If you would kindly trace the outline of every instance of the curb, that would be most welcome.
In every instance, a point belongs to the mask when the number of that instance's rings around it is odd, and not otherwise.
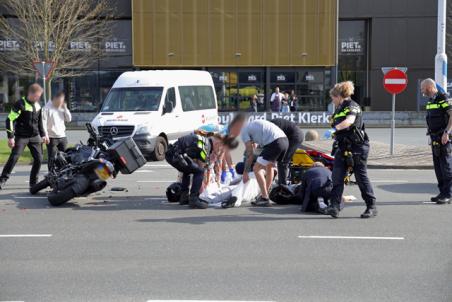
[[[368,164],[367,167],[369,169],[390,169],[409,170],[431,170],[434,168],[432,164],[432,166],[418,165],[420,166],[412,166],[392,165],[384,165],[372,164]]]

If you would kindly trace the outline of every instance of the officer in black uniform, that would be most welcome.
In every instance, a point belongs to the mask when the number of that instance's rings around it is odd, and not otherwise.
[[[350,98],[354,91],[354,86],[352,82],[346,81],[335,85],[330,91],[330,95],[336,108],[332,118],[332,125],[335,130],[335,138],[337,146],[334,163],[332,179],[333,181],[333,188],[331,194],[331,204],[327,211],[328,214],[335,218],[339,217],[340,205],[344,188],[344,179],[347,174],[348,169],[353,169],[357,183],[361,192],[362,197],[366,204],[366,209],[360,218],[370,218],[377,215],[376,200],[370,181],[367,174],[367,161],[369,150],[369,141],[367,135],[364,131],[364,125],[362,119],[362,112],[360,106]]]
[[[3,169],[0,179],[0,190],[9,178],[11,173],[19,158],[23,152],[26,145],[28,147],[33,158],[33,164],[31,170],[29,183],[30,187],[37,183],[42,160],[42,142],[48,144],[49,140],[45,133],[43,126],[42,119],[41,107],[39,103],[43,90],[40,85],[35,83],[29,87],[27,97],[23,97],[14,104],[6,120],[6,128],[9,146],[12,150],[10,155]]]
[[[433,156],[433,160],[436,176],[438,181],[439,195],[431,198],[431,201],[440,204],[450,203],[452,195],[452,154],[451,156],[452,148],[450,138],[452,131],[452,107],[448,102],[446,94],[439,92],[436,85],[435,81],[431,79],[425,79],[421,84],[421,93],[429,99],[426,108],[427,114],[426,118],[428,129],[428,135],[430,136]]]
[[[200,191],[204,176],[205,168],[207,167],[210,155],[213,148],[213,143],[211,139],[200,135],[190,134],[179,138],[174,144],[169,145],[165,157],[168,163],[182,173],[182,190],[179,201],[181,205],[189,204],[193,208],[204,209],[208,207],[208,203],[199,199]],[[190,190],[190,176],[193,175],[192,184]]]
[[[271,122],[278,126],[286,135],[289,141],[289,145],[286,153],[282,161],[277,163],[278,173],[278,184],[286,185],[288,176],[289,165],[293,156],[303,141],[304,137],[303,131],[299,128],[297,124],[288,120],[281,118],[271,120]]]

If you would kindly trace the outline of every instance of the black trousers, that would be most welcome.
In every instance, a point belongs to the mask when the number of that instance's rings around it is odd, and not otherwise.
[[[66,137],[62,137],[64,138],[50,138],[50,142],[47,146],[48,162],[48,167],[49,171],[53,170],[54,166],[54,162],[55,156],[58,151],[65,151],[67,147],[68,142]]]
[[[376,198],[374,194],[372,186],[367,174],[367,161],[369,150],[369,146],[368,141],[360,145],[354,145],[352,149],[354,164],[353,168],[355,177],[361,193],[361,195],[367,206],[374,206],[375,204]],[[331,194],[331,205],[340,209],[340,205],[344,189],[344,181],[347,171],[347,166],[343,154],[343,150],[339,149],[335,155],[334,165],[332,174],[333,186]]]
[[[38,136],[30,138],[15,137],[15,145],[4,167],[0,178],[4,180],[9,179],[11,173],[17,162],[19,158],[22,154],[26,145],[30,151],[33,158],[33,163],[32,168],[30,174],[30,186],[36,183],[38,179],[38,175],[40,171],[42,160],[42,147],[41,138]]]
[[[181,154],[179,150],[174,145],[170,145],[165,155],[165,157],[168,163],[179,171],[183,173],[182,180],[182,191],[190,191],[190,195],[198,196],[200,194],[200,190],[202,186],[202,182],[204,177],[204,168],[200,167],[189,158]],[[191,175],[193,175],[193,178],[191,182],[191,190],[190,185]]]
[[[439,191],[440,191],[440,197],[447,198],[452,198],[452,156],[451,152],[452,150],[452,146],[450,142],[448,144],[440,146],[437,152],[433,151],[433,160],[435,172],[437,178]]]
[[[286,185],[287,183],[288,173],[289,169],[289,165],[293,156],[300,145],[303,141],[303,136],[295,136],[297,137],[292,137],[288,138],[289,143],[288,148],[282,161],[277,162],[278,176],[278,184],[282,184]]]

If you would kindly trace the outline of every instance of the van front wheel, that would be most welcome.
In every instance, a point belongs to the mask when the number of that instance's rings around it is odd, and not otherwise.
[[[160,136],[159,136],[156,138],[155,147],[151,155],[152,160],[161,161],[165,159],[165,155],[167,148],[168,145],[166,139]]]

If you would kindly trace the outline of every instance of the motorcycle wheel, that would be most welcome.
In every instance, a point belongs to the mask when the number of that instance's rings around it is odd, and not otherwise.
[[[35,184],[34,186],[30,187],[30,194],[34,195],[38,193],[40,191],[48,187],[50,184],[47,178],[46,178],[41,181]]]
[[[65,203],[75,197],[76,195],[71,186],[61,191],[55,192],[50,192],[48,195],[48,199],[49,203],[53,206],[59,206]]]

